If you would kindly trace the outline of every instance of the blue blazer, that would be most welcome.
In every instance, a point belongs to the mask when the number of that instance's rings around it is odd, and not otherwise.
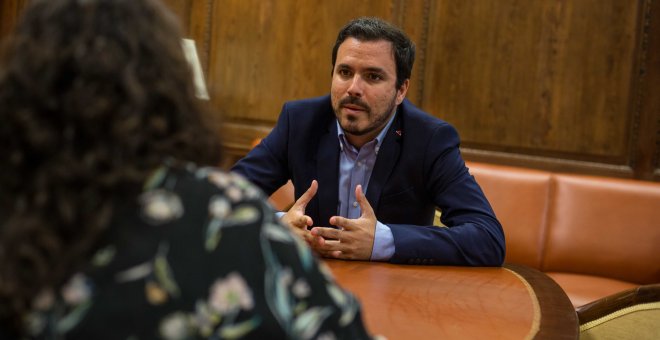
[[[382,142],[365,196],[373,208],[378,220],[390,227],[393,235],[395,252],[389,262],[402,263],[484,266],[500,266],[505,257],[505,244],[503,231],[489,203],[475,180],[466,167],[459,150],[459,136],[451,125],[420,110],[407,100],[399,105],[396,117]],[[329,226],[329,218],[338,212],[338,173],[340,150],[335,117],[329,96],[284,103],[276,127],[247,156],[236,163],[232,170],[245,176],[269,195],[291,179],[294,185],[296,200],[307,190],[312,180],[317,179],[319,184],[317,194],[307,207],[306,212],[318,226]],[[432,226],[436,207],[442,211],[441,220],[446,227]]]

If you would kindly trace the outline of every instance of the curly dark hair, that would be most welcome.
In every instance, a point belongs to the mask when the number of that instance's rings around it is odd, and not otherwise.
[[[207,107],[194,96],[191,72],[182,52],[178,23],[172,14],[156,0],[33,0],[5,44],[0,62],[0,131],[0,225],[0,322],[20,332],[22,319],[29,310],[34,296],[47,287],[58,287],[77,269],[98,244],[101,234],[107,227],[117,204],[137,196],[147,176],[168,158],[195,162],[202,165],[218,165],[220,161],[219,139],[207,126]]]

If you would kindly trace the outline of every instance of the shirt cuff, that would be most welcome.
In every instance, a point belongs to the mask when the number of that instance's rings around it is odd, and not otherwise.
[[[281,212],[277,211],[279,212],[275,212],[276,217],[279,219],[280,219],[287,213],[285,212]]]
[[[395,247],[392,233],[390,228],[386,225],[378,221],[377,220],[374,241],[371,257],[371,261],[388,261],[393,255],[395,251]]]

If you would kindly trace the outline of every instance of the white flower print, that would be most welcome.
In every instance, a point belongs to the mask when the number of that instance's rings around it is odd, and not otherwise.
[[[162,189],[157,189],[155,190],[143,193],[140,197],[140,202],[142,205],[142,212],[147,221],[156,224],[163,224],[181,217],[184,212],[183,205],[179,196],[169,191]]]
[[[321,333],[318,337],[318,340],[336,340],[336,337],[334,333],[330,332],[326,332],[322,334]]]
[[[161,322],[159,329],[160,334],[163,339],[172,340],[178,340],[187,339],[190,335],[190,330],[188,321],[188,317],[182,312],[177,312],[169,315],[164,319]]]
[[[244,204],[238,207],[230,213],[227,217],[224,222],[227,225],[243,225],[256,222],[261,216],[261,211],[255,207],[251,205]]]
[[[91,288],[89,285],[87,277],[80,273],[76,274],[62,287],[61,292],[62,297],[66,304],[74,306],[81,304],[88,301],[91,296]]]
[[[224,188],[228,186],[230,182],[230,179],[228,175],[221,172],[211,172],[208,174],[208,178],[210,182],[214,184],[220,188]]]
[[[221,318],[213,314],[210,310],[208,305],[202,301],[197,301],[195,308],[195,313],[192,318],[193,326],[198,329],[198,333],[204,337],[209,337],[212,333],[215,327]]]
[[[232,185],[227,187],[225,193],[229,199],[233,202],[237,202],[242,200],[243,198],[243,193],[241,189],[237,187]]]
[[[209,213],[212,217],[220,219],[225,219],[231,210],[231,206],[227,199],[222,196],[215,196],[210,199],[209,206]]]
[[[293,295],[300,299],[301,299],[305,298],[309,296],[311,291],[310,287],[306,281],[304,279],[300,278],[301,279],[296,280],[292,288]]]
[[[247,182],[247,179],[241,175],[237,173],[229,173],[229,175],[231,179],[234,183],[237,186],[241,188],[246,188],[244,187],[252,186],[248,180]]]
[[[261,193],[259,189],[252,185],[250,185],[246,188],[245,189],[245,197],[249,199],[255,199],[260,197],[261,195]]]
[[[232,272],[224,279],[217,279],[210,289],[209,304],[212,309],[221,314],[225,314],[229,312],[234,312],[239,309],[248,310],[252,309],[254,304],[252,294],[250,290],[242,276],[236,272]]]
[[[283,268],[279,277],[279,285],[284,287],[288,287],[292,284],[293,280],[293,274],[291,268]]]

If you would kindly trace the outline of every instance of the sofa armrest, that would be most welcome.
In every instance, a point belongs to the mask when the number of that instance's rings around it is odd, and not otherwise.
[[[639,287],[621,292],[598,300],[576,309],[580,325],[580,338],[589,339],[596,338],[601,339],[605,338],[610,339],[656,339],[660,338],[660,299],[660,284],[653,284]]]

